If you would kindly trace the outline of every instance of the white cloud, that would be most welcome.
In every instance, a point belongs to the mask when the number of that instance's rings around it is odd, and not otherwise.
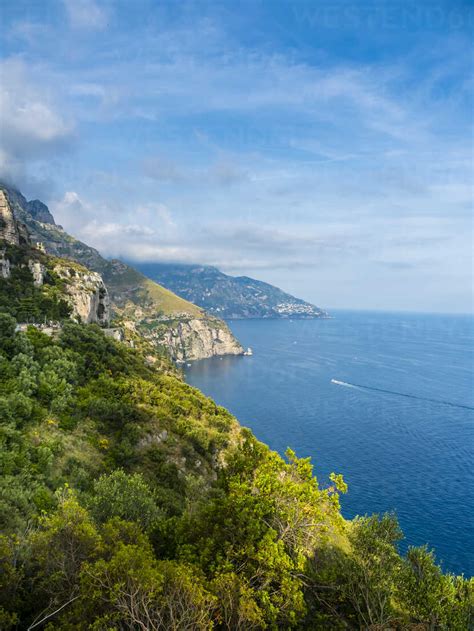
[[[102,223],[98,220],[94,220],[86,224],[81,232],[81,236],[84,238],[88,237],[90,239],[97,240],[115,238],[113,239],[120,238],[152,236],[156,232],[151,228],[146,226],[135,224],[111,223]],[[116,247],[116,243],[114,241],[114,247]]]
[[[67,230],[109,255],[148,260],[204,262],[243,272],[308,269],[308,283],[320,268],[329,274],[320,280],[333,294],[351,291],[350,274],[371,277],[379,267],[390,271],[429,268],[438,276],[443,266],[458,264],[460,277],[464,265],[456,261],[470,249],[456,234],[465,233],[465,219],[472,194],[472,148],[465,138],[468,80],[459,86],[466,55],[446,51],[422,52],[423,59],[400,55],[371,63],[341,62],[339,55],[298,56],[298,52],[264,43],[250,49],[218,20],[196,18],[190,3],[182,20],[167,20],[167,11],[150,10],[146,28],[140,20],[125,22],[127,13],[118,4],[112,27],[102,34],[111,16],[112,0],[63,0],[71,29],[50,20],[44,32],[34,23],[18,23],[12,41],[25,43],[23,60],[11,60],[1,85],[6,88],[2,103],[8,123],[0,153],[0,169],[23,175],[24,164],[33,164],[32,171],[72,142],[75,127],[80,144],[73,160],[56,161],[67,165],[58,173],[51,167],[65,197],[50,206]],[[438,217],[450,215],[447,225],[436,221]],[[26,60],[35,58],[34,68]]]
[[[104,256],[127,256],[130,248],[146,247],[152,241],[167,240],[179,238],[176,232],[177,227],[169,210],[164,204],[159,203],[140,205],[133,204],[122,207],[113,203],[95,202],[83,199],[76,191],[67,191],[62,198],[50,203],[51,210],[57,222],[65,226],[69,232],[79,239],[99,249]]]
[[[92,30],[102,30],[107,26],[109,15],[108,11],[93,0],[63,0],[67,13],[69,21],[72,27],[77,29]]]
[[[6,92],[1,106],[2,114],[10,127],[11,133],[28,138],[32,143],[45,144],[50,143],[68,136],[71,130],[58,113],[53,111],[49,106],[42,102],[38,101],[33,101],[27,102],[24,98],[19,102],[14,102],[11,98],[11,93]]]
[[[12,177],[25,172],[25,163],[54,156],[61,150],[69,146],[73,139],[73,124],[65,118],[47,90],[38,82],[26,63],[16,58],[0,62],[2,89],[0,96],[0,145],[2,160],[2,177]]]

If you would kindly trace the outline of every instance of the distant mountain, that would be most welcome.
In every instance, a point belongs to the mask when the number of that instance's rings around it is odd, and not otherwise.
[[[303,319],[327,317],[327,313],[318,307],[295,297],[270,284],[244,276],[234,277],[223,273],[215,267],[195,265],[156,263],[134,263],[135,267],[141,271],[144,275],[166,287],[183,298],[203,308],[209,313],[227,319],[266,318],[298,318]]]

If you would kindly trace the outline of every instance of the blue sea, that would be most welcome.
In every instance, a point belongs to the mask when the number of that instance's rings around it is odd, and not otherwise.
[[[333,319],[306,320],[247,320],[230,322],[230,327],[243,345],[253,348],[253,356],[216,358],[195,363],[186,369],[186,380],[227,408],[260,439],[282,454],[289,445],[300,456],[311,456],[320,484],[327,484],[330,471],[342,473],[349,486],[349,493],[342,498],[342,510],[346,517],[375,512],[396,511],[405,536],[402,546],[429,544],[446,571],[474,575],[474,472],[473,461],[474,431],[474,319],[469,316],[458,316],[354,312],[336,312]]]

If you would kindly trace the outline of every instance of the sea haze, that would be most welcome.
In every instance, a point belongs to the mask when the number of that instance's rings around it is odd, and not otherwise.
[[[244,345],[252,347],[254,356],[205,360],[186,367],[186,380],[230,410],[262,440],[282,454],[289,445],[301,456],[311,456],[321,484],[327,484],[330,471],[342,472],[350,491],[342,500],[343,513],[348,517],[373,512],[396,511],[405,535],[402,546],[427,544],[434,549],[445,570],[470,575],[474,574],[474,477],[472,463],[474,409],[473,369],[474,363],[474,318],[467,316],[336,312],[334,319],[304,320],[247,320],[229,322],[233,331]]]

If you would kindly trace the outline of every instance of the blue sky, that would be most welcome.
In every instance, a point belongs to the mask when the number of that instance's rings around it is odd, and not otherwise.
[[[105,255],[136,259],[214,264],[231,274],[246,274],[270,282],[324,307],[466,312],[472,309],[472,208],[473,156],[472,118],[474,5],[466,0],[412,2],[298,1],[228,1],[162,2],[158,0],[2,0],[0,14],[2,22],[0,174],[29,196],[43,199],[68,231],[100,249]]]

